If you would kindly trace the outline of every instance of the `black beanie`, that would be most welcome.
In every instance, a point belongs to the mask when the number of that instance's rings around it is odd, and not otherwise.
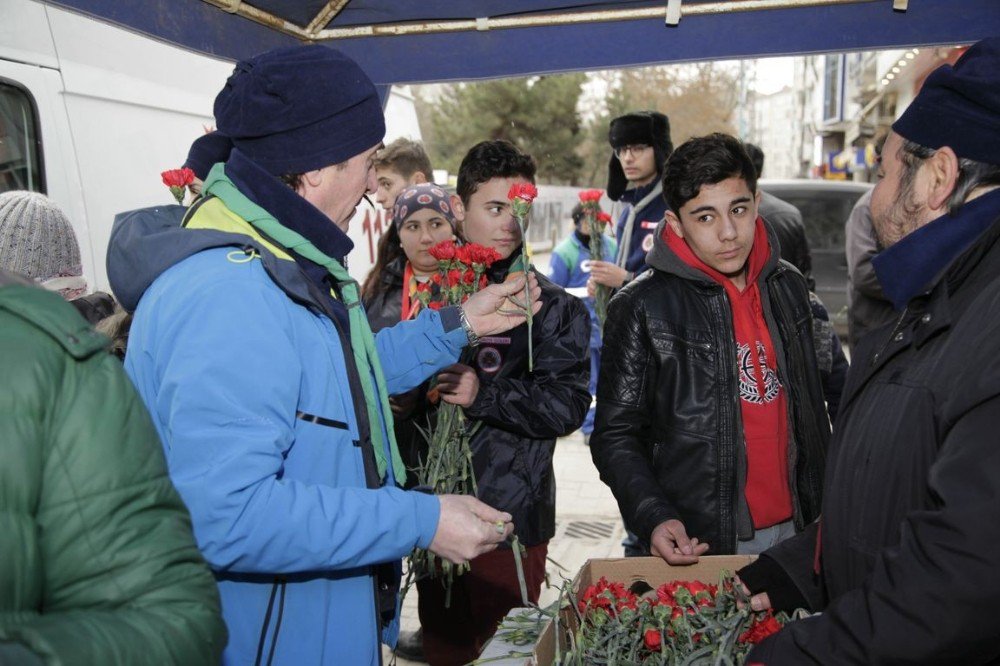
[[[892,127],[895,132],[902,137],[928,148],[937,149],[946,146],[952,148],[957,156],[1000,166],[1000,37],[990,37],[975,44],[953,65],[943,65],[929,75],[916,97]]]
[[[218,129],[232,139],[235,147],[264,169],[275,175],[302,173],[340,163],[380,143],[385,135],[384,116],[375,86],[355,62],[337,50],[325,46],[311,45],[277,49],[240,62],[215,100],[214,111]]]
[[[227,161],[233,146],[232,141],[225,135],[217,131],[213,131],[202,135],[192,143],[187,158],[183,166],[192,170],[198,179],[204,181],[214,164]]]
[[[658,175],[662,173],[663,167],[673,148],[670,137],[669,120],[666,115],[656,111],[637,111],[620,116],[612,120],[609,127],[608,140],[613,149],[628,145],[643,144],[652,146]],[[612,200],[619,200],[626,190],[628,182],[617,157],[612,153],[609,163],[609,171],[607,193]]]

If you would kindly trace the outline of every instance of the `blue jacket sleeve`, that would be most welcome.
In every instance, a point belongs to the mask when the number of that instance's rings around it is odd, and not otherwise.
[[[248,280],[224,279],[200,285],[178,297],[162,293],[155,325],[160,346],[128,350],[151,361],[158,387],[154,396],[144,395],[164,440],[171,477],[191,512],[197,541],[208,562],[216,569],[252,573],[275,573],[346,569],[399,559],[417,545],[428,546],[433,537],[440,511],[437,498],[394,488],[366,489],[349,457],[330,474],[340,485],[310,483],[284,476],[285,458],[296,443],[298,428],[313,426],[295,420],[300,393],[311,369],[303,366],[299,336],[283,293]],[[330,444],[350,447],[350,432],[343,431],[344,441]],[[340,396],[345,405],[351,405],[350,396]],[[330,354],[341,354],[334,341]],[[317,360],[327,354],[317,350]]]
[[[553,283],[565,288],[569,283],[570,274],[569,269],[565,264],[561,257],[557,254],[552,254],[550,260],[550,268],[548,277]]]
[[[414,320],[404,321],[380,331],[376,336],[376,344],[390,396],[403,393],[419,385],[438,370],[457,362],[460,352],[468,343],[468,337],[457,321],[452,322],[447,313],[425,309]]]

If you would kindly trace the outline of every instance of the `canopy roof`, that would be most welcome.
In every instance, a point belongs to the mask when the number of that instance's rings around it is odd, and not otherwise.
[[[53,3],[204,53],[237,60],[271,48],[311,41],[337,47],[358,61],[378,85],[489,78],[577,70],[593,70],[674,62],[971,42],[990,35],[1000,35],[1000,2],[993,0],[624,0],[610,2],[543,0],[49,0]]]

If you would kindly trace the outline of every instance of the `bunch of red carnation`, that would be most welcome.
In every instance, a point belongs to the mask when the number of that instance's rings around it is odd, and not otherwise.
[[[501,257],[495,249],[475,244],[458,245],[452,241],[446,241],[431,247],[428,251],[437,260],[439,269],[432,277],[430,282],[423,282],[417,285],[416,296],[425,307],[436,310],[446,305],[463,303],[471,295],[488,284],[487,269]],[[441,295],[440,299],[432,298],[435,291]]]
[[[639,594],[621,583],[602,578],[582,591],[573,606],[577,612],[577,628],[571,637],[571,648],[568,663],[651,664],[703,663],[741,663],[755,644],[779,630],[790,618],[785,614],[774,615],[771,611],[753,612],[738,593],[731,577],[724,577],[719,586],[698,581],[673,581]]]
[[[600,209],[600,200],[605,192],[598,189],[581,190],[578,195],[585,218],[588,223],[587,233],[589,234],[589,250],[592,259],[603,261],[605,257],[605,226],[611,222],[611,216]],[[599,328],[602,332],[607,316],[607,309],[611,294],[611,290],[607,286],[600,284],[595,284],[594,306]]]
[[[426,457],[416,468],[419,486],[431,488],[435,494],[477,495],[475,472],[472,466],[471,439],[476,427],[474,422],[466,417],[463,408],[455,404],[442,402],[433,420],[429,421],[426,429],[420,429],[428,444]],[[489,284],[487,272],[491,265],[502,257],[492,248],[470,243],[459,246],[452,241],[444,241],[427,250],[437,260],[438,270],[429,281],[418,284],[416,296],[424,306],[437,311],[444,306],[462,304],[470,295]],[[446,589],[446,608],[450,603],[450,590],[454,577],[469,571],[469,562],[454,564],[423,548],[416,548],[411,554],[408,561],[409,576],[440,577]],[[461,363],[469,363],[468,356],[464,356]]]

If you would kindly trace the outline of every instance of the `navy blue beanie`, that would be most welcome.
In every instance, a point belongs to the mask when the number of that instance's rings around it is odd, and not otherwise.
[[[917,96],[892,127],[895,132],[902,137],[928,148],[937,149],[946,146],[952,148],[958,157],[1000,166],[1000,37],[990,37],[975,44],[953,65],[943,65],[929,75]]]
[[[215,101],[214,110],[218,130],[230,137],[237,148],[264,169],[275,175],[302,173],[340,163],[380,143],[385,135],[384,117],[375,86],[355,62],[337,50],[323,46],[313,45],[277,49],[239,62]]]
[[[232,141],[220,132],[214,131],[202,135],[192,143],[187,158],[183,166],[192,170],[198,179],[204,181],[214,164],[227,161],[233,146]]]

